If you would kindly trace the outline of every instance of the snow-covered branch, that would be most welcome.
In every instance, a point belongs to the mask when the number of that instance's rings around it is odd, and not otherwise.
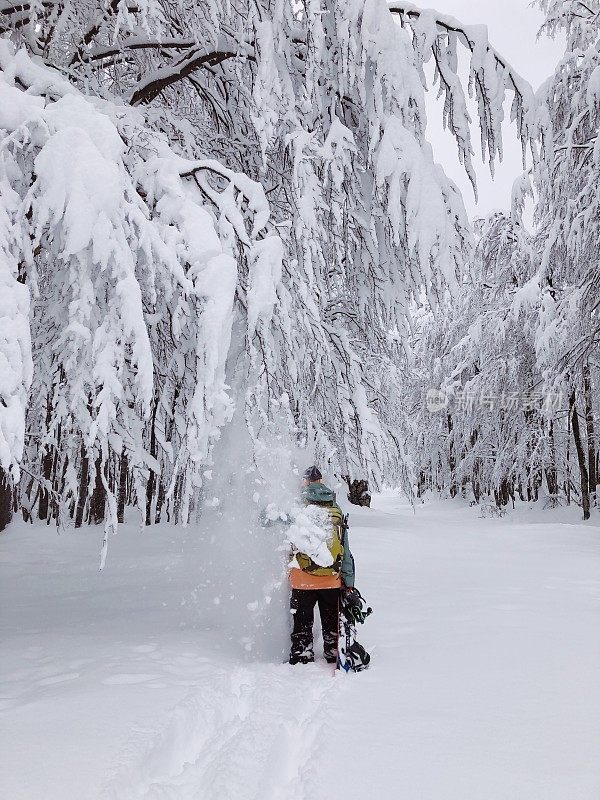
[[[82,63],[89,63],[103,60],[117,56],[121,57],[125,57],[128,51],[151,50],[162,49],[166,51],[171,49],[178,50],[188,50],[198,43],[191,39],[183,39],[177,38],[154,41],[145,36],[132,36],[126,38],[117,46],[101,47],[92,49],[78,55],[76,60]]]
[[[492,172],[495,159],[502,157],[502,135],[503,107],[507,88],[513,90],[512,118],[516,121],[518,134],[522,143],[524,160],[526,147],[535,135],[535,116],[536,104],[532,88],[493,47],[488,40],[487,27],[480,25],[464,25],[453,17],[429,10],[422,10],[410,3],[392,2],[387,3],[391,13],[399,17],[401,25],[407,25],[412,30],[414,43],[421,64],[426,63],[433,54],[436,68],[434,80],[438,80],[443,94],[445,119],[458,144],[460,157],[476,190],[476,181],[471,159],[470,121],[463,88],[458,75],[458,56],[456,43],[460,41],[470,56],[470,87],[474,86],[478,107],[483,158],[487,154]]]
[[[202,67],[212,68],[226,60],[240,55],[236,50],[215,50],[208,52],[200,48],[193,48],[190,52],[170,64],[162,66],[137,84],[129,102],[133,105],[150,102],[168,87],[189,76]]]

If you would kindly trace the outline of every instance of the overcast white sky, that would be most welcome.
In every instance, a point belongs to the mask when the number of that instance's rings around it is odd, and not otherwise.
[[[466,24],[486,24],[491,43],[535,89],[552,73],[557,62],[562,55],[563,43],[549,40],[545,35],[536,41],[537,32],[543,20],[543,15],[538,9],[529,7],[528,0],[430,0],[418,5],[434,7],[438,12],[450,14]],[[488,165],[482,165],[480,158],[476,160],[479,194],[479,204],[475,203],[472,190],[464,172],[456,157],[456,147],[451,136],[443,130],[441,122],[441,109],[435,107],[432,101],[428,101],[428,138],[434,148],[436,160],[441,163],[449,177],[455,181],[461,188],[468,213],[472,217],[485,214],[496,208],[509,208],[512,183],[521,170],[521,156],[520,145],[516,139],[514,127],[506,123],[504,141],[504,162],[497,168],[495,180],[491,181]],[[476,148],[476,157],[480,153],[478,133],[474,132],[473,140]],[[471,117],[475,119],[475,105]],[[508,117],[509,108],[508,104],[505,111]]]

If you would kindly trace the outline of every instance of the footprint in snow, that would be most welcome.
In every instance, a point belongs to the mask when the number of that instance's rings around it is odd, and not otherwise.
[[[130,685],[144,683],[148,681],[152,681],[160,678],[160,675],[154,674],[118,674],[107,677],[100,682],[105,685]]]
[[[72,673],[67,673],[51,676],[37,681],[36,684],[38,686],[49,686],[69,681],[76,679],[80,677],[80,673],[74,672]]]

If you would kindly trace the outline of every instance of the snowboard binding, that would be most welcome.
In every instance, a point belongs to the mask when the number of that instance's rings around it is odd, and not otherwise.
[[[352,671],[359,672],[369,667],[370,662],[370,655],[356,639],[356,625],[364,623],[366,617],[372,613],[372,607],[367,607],[363,597],[356,588],[351,588],[341,592],[339,616],[338,658],[337,667],[346,672]]]
[[[346,615],[354,624],[358,623],[363,624],[365,620],[372,612],[372,608],[368,607],[364,608],[366,602],[358,590],[354,587],[342,592],[342,603]]]

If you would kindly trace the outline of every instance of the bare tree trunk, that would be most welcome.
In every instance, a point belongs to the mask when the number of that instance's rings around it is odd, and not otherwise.
[[[53,449],[50,445],[45,445],[43,451],[41,466],[42,477],[49,483],[51,482],[53,460],[54,462]],[[50,493],[46,485],[41,484],[38,508],[38,518],[41,520],[47,520],[49,513],[49,507]],[[51,422],[52,408],[50,393],[47,398],[46,417],[46,433],[48,430]]]
[[[32,516],[31,511],[35,506],[35,504],[39,495],[39,485],[34,499],[31,503],[31,497],[34,483],[34,479],[30,477],[28,481],[23,481],[25,486],[21,485],[20,498],[21,513],[24,523],[32,522]]]
[[[43,485],[40,488],[40,496],[38,506],[38,518],[45,521],[49,516],[49,507],[51,494],[47,486]],[[51,484],[52,472],[52,467],[54,459],[52,449],[46,445],[42,459],[42,477]]]
[[[168,502],[165,506],[166,496],[166,489],[164,481],[161,476],[157,476],[158,490],[154,520],[155,524],[159,524],[164,510],[167,521],[170,521],[171,515]],[[174,389],[171,405],[171,412],[170,419],[166,424],[166,438],[168,442],[172,442],[176,416],[176,406],[180,391],[177,385]],[[297,409],[300,406],[296,405]]]
[[[351,480],[349,476],[342,476],[343,480],[347,483],[349,491],[347,496],[350,503],[360,506],[366,507],[370,507],[371,499],[368,489],[368,482],[365,480]]]
[[[479,503],[481,498],[482,490],[480,479],[481,473],[481,466],[480,459],[475,458],[473,461],[473,466],[471,472],[471,482],[473,494],[477,503]],[[471,450],[473,450],[478,440],[478,430],[474,429],[471,433],[470,438],[470,444]]]
[[[155,524],[159,524],[161,519],[162,508],[164,503],[165,495],[165,489],[163,481],[159,480],[158,494],[156,506],[155,517]]]
[[[570,398],[570,407],[572,423],[573,435],[576,448],[580,472],[581,500],[584,520],[590,519],[590,508],[589,479],[583,443],[582,441],[576,404],[575,390],[572,390]]]
[[[426,490],[426,483],[427,479],[425,470],[421,469],[419,472],[417,482],[417,497],[420,498],[422,497]]]
[[[450,487],[450,495],[453,499],[458,494],[458,487],[456,481],[456,459],[454,451],[454,444],[452,435],[453,429],[453,424],[451,415],[447,414],[447,426],[449,437],[449,457],[450,479],[451,480]]]
[[[179,475],[175,483],[173,495],[173,511],[171,520],[177,525],[180,523],[180,517],[182,493],[182,489],[184,480],[184,475]]]
[[[50,497],[49,515],[47,519],[49,525],[50,521],[59,517],[60,511],[58,497],[62,497],[62,491],[64,484],[64,475],[66,472],[66,468],[68,461],[68,456],[65,455],[65,463],[63,467],[63,472],[59,481],[58,472],[60,461],[59,455],[61,450],[62,439],[60,422],[57,427],[57,434],[56,445],[53,449],[53,454],[51,472],[51,482],[54,492]]]
[[[542,485],[543,481],[541,470],[535,469],[533,476],[533,491],[534,499],[537,503],[539,496],[539,489]]]
[[[499,507],[505,506],[509,504],[511,497],[514,497],[509,480],[504,478],[497,489],[494,489],[494,494],[496,505]]]
[[[571,487],[570,464],[570,451],[571,429],[571,414],[569,410],[567,428],[566,459],[566,471],[565,492],[568,506],[571,502]]]
[[[49,525],[51,520],[59,520],[62,509],[61,507],[65,499],[64,492],[66,478],[69,462],[69,456],[67,452],[63,452],[63,424],[59,421],[56,427],[56,439],[53,448],[53,460],[51,472],[51,480],[53,491],[50,498],[50,515],[47,520]],[[64,372],[61,368],[60,375],[60,380],[64,382]],[[72,498],[70,505],[75,506]],[[73,517],[73,511],[69,512]]]
[[[145,524],[148,526],[152,524],[152,502],[154,497],[156,481],[156,477],[154,471],[150,470],[146,487],[146,503]]]
[[[53,468],[53,484],[56,488],[56,493],[52,495],[51,502],[51,509],[52,519],[59,520],[61,513],[61,504],[64,500],[64,490],[67,472],[69,464],[69,458],[66,454],[62,463],[62,468],[59,476],[58,468],[60,464],[58,457]],[[70,499],[70,516],[73,516],[75,504],[73,498]],[[56,455],[59,453],[57,449]]]
[[[3,531],[11,521],[13,511],[12,482],[5,470],[0,467],[0,531]]]
[[[148,526],[152,524],[152,507],[156,485],[156,473],[151,469],[146,486],[146,505],[145,524]],[[155,426],[159,400],[157,392],[155,393],[151,420],[150,439],[150,455],[155,459],[157,454]]]
[[[118,523],[124,523],[124,514],[126,502],[127,492],[128,460],[125,449],[123,448],[120,459],[119,482],[117,501],[117,519]]]
[[[548,437],[549,435],[550,451],[550,464],[545,470],[548,493],[553,496],[558,495],[558,482],[556,462],[556,455],[554,431],[553,420],[550,420]]]
[[[81,446],[80,469],[80,475],[79,494],[77,504],[75,520],[75,529],[82,526],[87,498],[89,477],[89,459],[83,440]]]
[[[587,361],[583,367],[583,378],[585,410],[586,425],[588,452],[588,469],[589,489],[591,505],[596,505],[596,489],[597,483],[596,460],[595,429],[593,410],[591,377],[589,364]]]
[[[102,480],[102,470],[107,468],[107,461],[103,465],[101,454],[95,459],[95,478],[94,487],[90,501],[90,520],[91,524],[100,524],[104,521],[106,504],[106,489]]]

